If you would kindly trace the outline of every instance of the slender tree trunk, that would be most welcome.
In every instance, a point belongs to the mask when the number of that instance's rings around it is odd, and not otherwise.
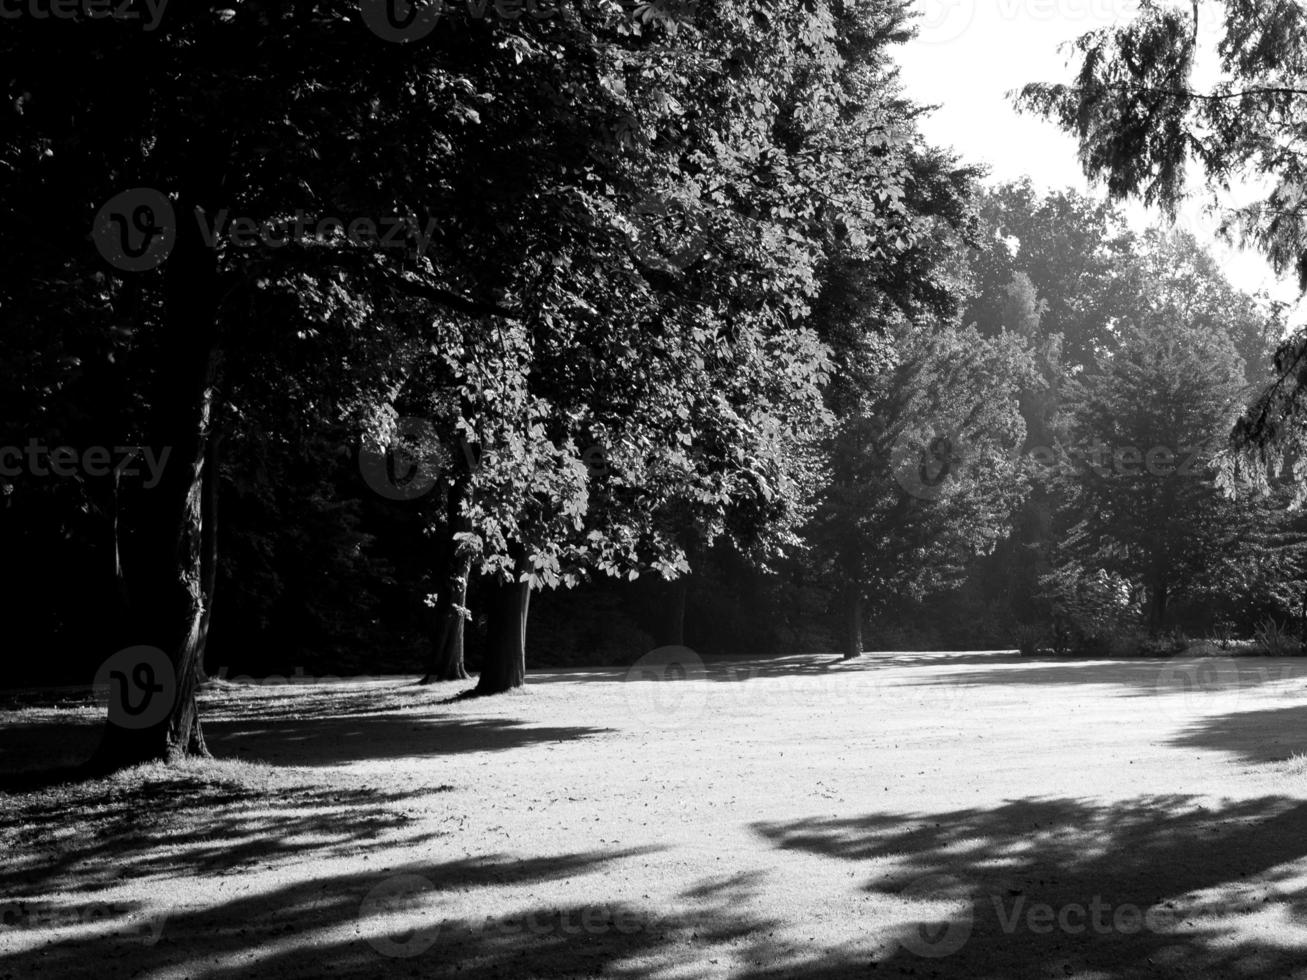
[[[221,434],[213,434],[209,440],[206,449],[202,514],[202,544],[201,551],[202,585],[204,601],[200,634],[200,648],[197,655],[196,671],[197,683],[202,684],[208,679],[205,661],[217,579],[217,560],[218,510]]]
[[[848,660],[855,659],[863,654],[863,621],[864,599],[861,590],[851,585],[846,588],[845,603],[846,625],[846,645],[844,659]]]
[[[447,537],[441,550],[437,600],[432,618],[431,645],[426,675],[420,683],[470,679],[465,664],[465,618],[462,611],[466,604],[468,581],[471,570],[471,556],[461,549],[456,538],[457,532],[470,530],[470,522],[464,513],[464,506],[470,496],[471,470],[475,464],[469,459],[467,471],[462,471],[452,485],[447,501],[446,523]]]
[[[685,633],[684,626],[688,588],[688,573],[667,583],[666,617],[664,622],[662,640],[663,645],[683,646],[685,642]]]
[[[1168,595],[1168,590],[1165,583],[1155,583],[1149,594],[1149,630],[1151,634],[1155,635],[1161,632],[1165,624],[1165,619]]]
[[[484,659],[475,694],[482,695],[502,693],[525,685],[525,643],[530,597],[530,581],[505,582],[496,578],[489,590],[487,602],[488,632]],[[516,549],[515,573],[519,576],[526,570],[524,549]]]
[[[152,431],[164,439],[155,452],[169,451],[158,486],[140,492],[151,495],[142,505],[134,542],[135,566],[127,569],[132,585],[134,643],[160,649],[171,665],[171,677],[161,679],[168,714],[140,728],[114,723],[112,709],[92,768],[106,771],[155,760],[172,761],[191,755],[207,756],[195,697],[199,659],[204,648],[207,626],[203,554],[206,475],[210,479],[208,442],[220,360],[216,318],[216,256],[203,242],[194,221],[179,221],[177,243],[165,266],[166,340],[152,404],[154,416]],[[192,213],[185,196],[176,208],[179,216]]]
[[[465,619],[462,609],[466,604],[467,581],[471,568],[471,557],[460,557],[448,573],[434,611],[434,622],[431,637],[431,648],[428,672],[420,683],[428,684],[440,681],[465,680],[471,678],[465,667]]]
[[[458,554],[456,543],[450,540],[443,564],[444,569],[433,617],[430,655],[426,674],[421,683],[426,684],[441,681],[469,679],[464,663],[465,619],[461,609],[466,605],[467,584],[471,568],[471,556]]]
[[[1307,655],[1307,588],[1304,588],[1300,613],[1300,655]]]
[[[132,606],[128,584],[123,564],[122,551],[120,474],[116,467],[111,475],[112,511],[112,538],[115,603],[115,617],[113,635],[113,642],[120,647],[130,642]]]

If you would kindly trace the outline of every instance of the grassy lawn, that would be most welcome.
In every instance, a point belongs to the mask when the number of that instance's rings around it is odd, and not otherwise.
[[[874,654],[848,665],[823,656],[710,662],[706,674],[673,683],[608,670],[533,672],[528,692],[488,700],[450,701],[467,683],[416,687],[411,677],[312,685],[216,684],[202,699],[212,763],[136,769],[108,779],[22,789],[11,775],[0,805],[4,924],[0,925],[0,977],[661,977],[1307,977],[1307,663],[1272,659],[1104,662],[1034,660],[1003,653]],[[0,767],[10,773],[79,760],[94,745],[100,716],[87,691],[7,694],[0,710]]]

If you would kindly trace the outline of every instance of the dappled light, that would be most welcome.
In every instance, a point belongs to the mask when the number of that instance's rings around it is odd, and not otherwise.
[[[192,5],[159,0],[0,0],[0,654],[0,980],[375,980],[1307,980],[1307,33],[1304,0],[305,0]]]
[[[140,976],[436,976],[841,978],[875,974],[894,977],[1155,976],[1287,976],[1307,952],[1307,807],[1293,791],[1306,770],[1291,764],[1293,719],[1307,701],[1289,662],[1259,661],[1257,668],[1289,686],[1250,684],[1241,703],[1215,683],[1145,697],[1141,671],[1165,671],[1165,661],[1124,665],[1026,660],[1003,653],[703,660],[675,681],[639,673],[550,673],[523,698],[450,702],[436,694],[404,707],[392,701],[410,682],[344,684],[330,689],[231,684],[205,693],[216,761],[144,768],[8,793],[0,823],[7,908],[0,972],[96,977],[106,961]],[[1,719],[10,729],[48,736],[45,710],[29,698]]]

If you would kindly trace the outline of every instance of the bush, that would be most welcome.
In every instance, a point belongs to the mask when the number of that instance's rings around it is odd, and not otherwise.
[[[1217,618],[1213,627],[1213,635],[1222,650],[1229,650],[1235,638],[1235,624],[1228,616],[1222,615]]]
[[[1089,571],[1075,564],[1067,564],[1041,577],[1041,586],[1053,609],[1052,648],[1058,654],[1072,653],[1082,656],[1119,656],[1122,635],[1132,635],[1132,623],[1138,620],[1138,608],[1131,602],[1128,583],[1120,577],[1101,570]]]
[[[1177,630],[1172,630],[1141,638],[1137,645],[1137,655],[1144,657],[1173,657],[1184,653],[1190,648],[1191,642],[1183,633]]]
[[[1285,657],[1298,655],[1301,651],[1301,643],[1284,627],[1269,617],[1257,625],[1254,632],[1254,649],[1263,656]]]
[[[1050,645],[1048,636],[1045,630],[1039,626],[1027,625],[1020,625],[1016,631],[1016,644],[1018,652],[1021,656],[1037,656],[1048,651]]]

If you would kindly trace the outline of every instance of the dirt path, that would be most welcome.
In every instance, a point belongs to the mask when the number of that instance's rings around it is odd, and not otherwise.
[[[846,666],[827,656],[711,663],[702,679],[623,681],[624,671],[537,673],[524,696],[443,704],[461,685],[415,689],[410,681],[219,688],[204,699],[209,746],[223,762],[179,770],[146,769],[104,781],[0,798],[4,925],[0,929],[0,977],[456,976],[461,977],[1307,977],[1307,766],[1292,757],[1307,750],[1307,663],[1267,660],[1105,663],[1034,661],[1003,654],[875,654]],[[42,705],[0,713],[0,764],[78,753],[96,731],[93,707]]]

